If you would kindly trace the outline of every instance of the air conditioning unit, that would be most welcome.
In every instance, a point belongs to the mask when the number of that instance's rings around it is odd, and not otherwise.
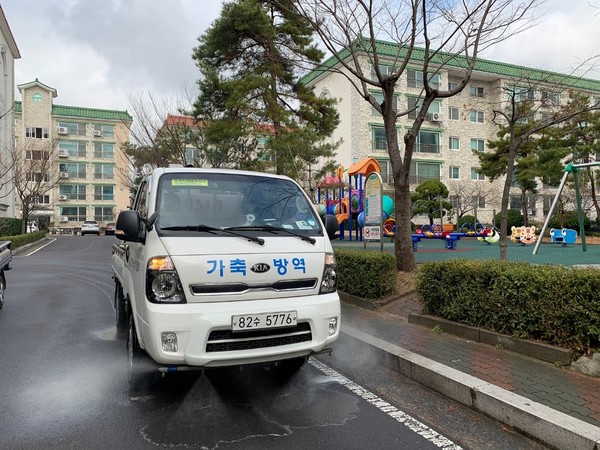
[[[68,129],[65,127],[58,127],[58,134],[64,135],[68,135]]]
[[[102,131],[98,130],[94,130],[93,133],[94,136],[97,137],[102,137]]]
[[[67,172],[60,172],[60,178],[63,179],[68,179],[69,177],[69,173]]]
[[[68,217],[66,216],[60,216],[59,221],[62,222],[68,222]]]
[[[64,201],[68,200],[68,196],[66,195],[59,195],[58,198],[60,201]]]
[[[432,113],[431,117],[433,118],[430,120],[434,121],[439,122],[443,120],[443,115],[440,113],[439,113],[435,112],[437,113]]]
[[[61,157],[68,157],[68,151],[66,150],[59,150],[58,152],[58,156]]]

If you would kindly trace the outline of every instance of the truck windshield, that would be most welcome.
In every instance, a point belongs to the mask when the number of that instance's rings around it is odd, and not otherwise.
[[[222,229],[246,230],[250,233],[260,231],[262,227],[271,227],[290,230],[299,235],[321,233],[321,226],[312,206],[300,188],[294,183],[285,179],[264,176],[230,173],[189,172],[185,173],[168,173],[161,177],[157,202],[158,217],[157,226],[162,230],[179,228],[177,232],[188,231],[203,231],[192,227],[199,224]]]

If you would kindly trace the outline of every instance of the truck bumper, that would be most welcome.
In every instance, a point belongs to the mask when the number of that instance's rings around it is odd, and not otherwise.
[[[142,346],[156,362],[166,365],[183,365],[203,367],[215,367],[258,363],[305,356],[320,352],[331,347],[332,343],[338,338],[340,330],[340,301],[337,293],[323,295],[238,302],[196,303],[180,305],[162,305],[146,303],[145,320],[136,317]],[[255,314],[285,312],[296,311],[298,327],[294,328],[268,329],[255,331],[250,335],[245,332],[232,333],[232,316],[242,314]],[[162,338],[164,332],[176,335],[177,351],[164,351]],[[336,325],[332,331],[330,322],[335,319]]]

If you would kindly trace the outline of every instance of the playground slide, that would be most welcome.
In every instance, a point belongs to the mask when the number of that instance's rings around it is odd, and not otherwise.
[[[340,209],[340,214],[336,214],[336,217],[338,221],[339,226],[340,225],[345,221],[349,219],[349,210],[350,212],[349,203],[349,199],[345,198],[341,200]]]
[[[338,221],[339,226],[340,225],[345,221],[349,219],[349,214],[347,213],[345,214],[336,214],[336,217]]]

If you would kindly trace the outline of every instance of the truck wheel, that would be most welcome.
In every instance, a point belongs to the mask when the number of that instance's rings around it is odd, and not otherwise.
[[[5,280],[4,275],[1,275],[0,278],[0,309],[2,309],[4,302],[5,290],[6,284]]]
[[[144,390],[150,386],[154,376],[153,365],[147,353],[140,347],[135,328],[133,312],[129,316],[127,331],[128,373],[128,380],[131,390],[136,391]]]
[[[123,337],[127,328],[127,319],[125,309],[125,301],[122,294],[119,283],[115,283],[114,304],[115,311],[116,323],[117,336]]]

